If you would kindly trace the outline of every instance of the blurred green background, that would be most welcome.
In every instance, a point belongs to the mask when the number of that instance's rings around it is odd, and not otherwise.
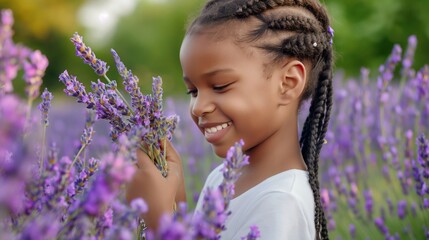
[[[62,87],[58,80],[58,75],[66,69],[85,83],[97,79],[96,75],[74,55],[74,49],[69,39],[75,31],[83,35],[86,43],[96,52],[97,56],[112,65],[113,61],[109,51],[112,47],[118,52],[124,62],[141,79],[143,91],[149,91],[151,76],[160,75],[164,80],[164,90],[168,96],[183,96],[185,91],[178,56],[181,42],[187,21],[195,16],[205,1],[199,0],[0,0],[0,8],[9,8],[13,10],[15,19],[14,29],[15,33],[14,40],[35,49],[40,49],[48,58],[50,62],[44,81],[43,87],[47,87],[52,91],[60,91]],[[415,65],[417,69],[428,62],[429,50],[429,0],[325,0],[335,31],[334,43],[336,54],[336,70],[343,69],[347,77],[358,77],[361,66],[368,67],[372,72],[371,76],[376,76],[378,67],[382,64],[391,51],[393,44],[398,43],[405,48],[408,36],[413,34],[417,36],[419,42]],[[117,79],[116,71],[112,69],[108,75],[112,78]],[[22,84],[15,80],[14,86]]]

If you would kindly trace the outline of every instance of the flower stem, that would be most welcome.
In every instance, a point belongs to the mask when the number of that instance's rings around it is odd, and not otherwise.
[[[118,89],[116,88],[115,90],[116,92],[124,102],[127,106],[132,114],[134,114],[134,112],[132,108],[131,107],[128,102]],[[108,75],[103,75],[104,77],[108,82],[109,83],[111,83],[111,80],[106,76]]]
[[[67,171],[70,172],[71,169],[77,160],[79,156],[85,148],[87,145],[88,144],[83,144],[81,148],[79,150],[77,154],[73,160]]]
[[[42,138],[42,144],[40,164],[40,176],[43,176],[44,168],[45,154],[46,138],[46,132],[47,126],[45,123],[43,127]]]
[[[25,121],[24,130],[25,131],[24,134],[24,139],[25,139],[28,133],[27,132],[29,125],[30,122],[31,112],[33,100],[31,97],[29,97],[27,103],[27,109]]]

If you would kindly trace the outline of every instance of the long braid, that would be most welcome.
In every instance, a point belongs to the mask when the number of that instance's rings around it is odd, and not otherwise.
[[[310,185],[313,193],[315,205],[315,226],[317,239],[329,239],[327,228],[327,224],[320,197],[320,189],[318,176],[320,151],[323,146],[331,111],[333,90],[332,81],[332,62],[333,58],[331,42],[332,36],[328,29],[329,25],[329,20],[325,9],[316,0],[210,0],[199,17],[194,21],[188,31],[192,31],[195,26],[213,25],[235,19],[244,20],[252,16],[260,20],[261,24],[249,33],[246,40],[250,42],[258,40],[269,31],[282,31],[296,33],[291,36],[289,35],[278,44],[260,46],[270,53],[275,53],[277,57],[275,60],[280,60],[286,57],[293,57],[310,60],[313,68],[301,98],[301,102],[312,96],[308,117],[305,121],[299,142],[301,148],[301,152],[308,169]],[[300,7],[307,10],[314,16],[315,20],[305,16],[280,13],[267,16],[262,14],[267,10],[288,6]]]

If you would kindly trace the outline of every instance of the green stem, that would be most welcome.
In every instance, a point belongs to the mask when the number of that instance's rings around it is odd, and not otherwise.
[[[128,102],[119,90],[116,88],[115,90],[116,92],[124,102],[127,106],[132,114],[134,114],[134,112],[132,108],[131,107]],[[113,82],[106,76],[108,75],[103,75],[104,77],[108,82],[109,83]]]
[[[40,167],[40,176],[42,176],[44,171],[45,154],[46,138],[46,132],[47,124],[44,124],[43,128],[42,137],[42,147],[41,152]]]
[[[71,169],[77,160],[79,156],[85,148],[87,145],[88,144],[83,144],[81,148],[79,150],[77,154],[73,160],[71,164],[68,169],[68,171],[69,173]]]
[[[33,99],[29,97],[27,103],[27,109],[25,121],[24,130],[23,138],[26,139],[26,137],[28,133],[28,129],[30,121],[32,105],[33,101]]]

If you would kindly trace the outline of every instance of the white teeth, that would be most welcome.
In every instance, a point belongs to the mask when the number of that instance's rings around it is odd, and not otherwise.
[[[229,126],[231,124],[229,123],[225,123],[214,127],[208,128],[207,128],[204,130],[208,133],[216,133],[216,132],[225,128]]]

